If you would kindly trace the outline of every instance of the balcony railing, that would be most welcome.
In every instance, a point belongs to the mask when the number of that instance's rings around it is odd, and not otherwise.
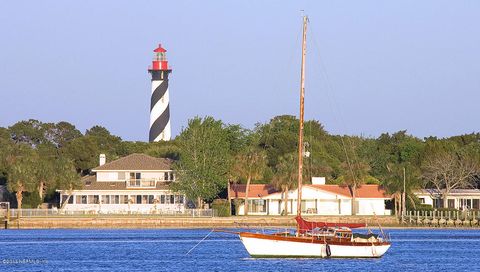
[[[129,188],[155,188],[157,180],[155,179],[131,179],[126,181],[126,187]]]

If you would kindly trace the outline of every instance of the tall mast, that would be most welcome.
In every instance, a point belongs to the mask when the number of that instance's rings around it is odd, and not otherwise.
[[[305,68],[306,46],[306,41],[307,23],[308,19],[306,15],[303,18],[303,28],[302,51],[301,76],[300,91],[300,111],[299,130],[298,153],[298,184],[297,211],[297,216],[301,216],[302,189],[303,162],[303,141],[304,119],[304,109],[305,79]],[[300,231],[300,227],[297,223],[297,233],[301,232]]]

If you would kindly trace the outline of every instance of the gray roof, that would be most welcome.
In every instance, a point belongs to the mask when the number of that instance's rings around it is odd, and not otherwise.
[[[480,189],[452,189],[449,194],[450,195],[457,195],[461,196],[466,195],[472,195],[479,196],[480,194]],[[418,192],[422,194],[426,194],[437,195],[441,194],[445,190],[441,190],[430,188],[432,189],[421,189],[416,192]]]
[[[173,160],[166,158],[158,158],[150,156],[143,154],[134,153],[129,155],[97,167],[93,169],[93,171],[118,170],[171,170],[172,166]]]
[[[107,182],[103,181],[97,182],[95,175],[90,175],[82,178],[83,188],[79,190],[127,190],[131,191],[142,190],[165,190],[169,189],[168,182],[156,182],[156,188],[126,188],[126,181],[111,182]]]

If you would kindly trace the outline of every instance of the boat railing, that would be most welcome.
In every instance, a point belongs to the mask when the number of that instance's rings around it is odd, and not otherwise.
[[[236,228],[253,232],[265,234],[277,234],[281,233],[286,234],[290,234],[294,232],[294,229],[291,227],[280,227],[270,226],[268,222],[264,219],[263,220],[257,223],[250,223],[235,221],[234,222]]]

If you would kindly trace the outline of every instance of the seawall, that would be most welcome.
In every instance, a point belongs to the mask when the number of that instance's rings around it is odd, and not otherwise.
[[[53,217],[28,217],[11,220],[8,223],[8,229],[53,229],[57,228],[74,229],[78,228],[85,229],[99,229],[106,228],[113,229],[158,228],[235,228],[244,226],[255,227],[292,227],[296,224],[293,216],[280,216],[276,217],[272,216],[244,216],[222,217],[208,217],[196,218],[174,217],[134,216],[97,216],[81,217],[61,216]],[[388,227],[399,226],[397,219],[392,216],[384,216],[375,218],[370,216],[318,216],[314,217],[306,217],[307,220],[332,222],[366,223],[370,226],[377,227],[379,222],[382,226]]]

